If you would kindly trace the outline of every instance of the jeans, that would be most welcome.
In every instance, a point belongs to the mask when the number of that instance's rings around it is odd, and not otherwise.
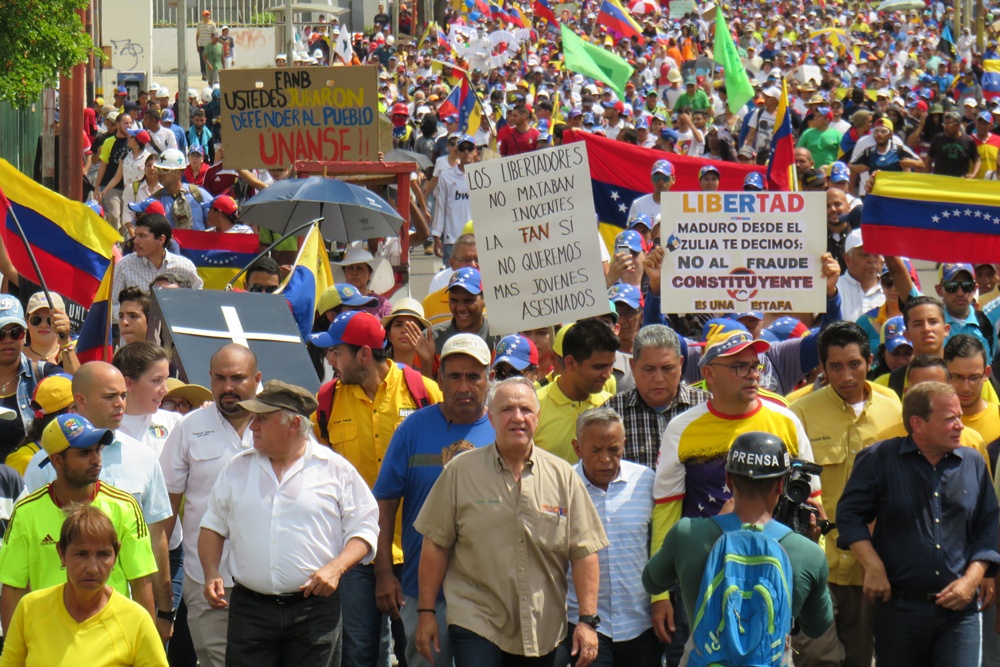
[[[666,667],[678,667],[684,655],[685,644],[690,636],[690,628],[684,605],[679,590],[670,594],[673,607],[676,631],[672,635],[671,642],[663,645],[663,651]]]
[[[404,595],[404,605],[400,611],[400,615],[406,631],[406,647],[405,656],[408,667],[428,667],[429,663],[421,656],[416,646],[416,633],[419,621],[420,613],[418,613],[418,598]],[[441,598],[435,605],[438,625],[438,636],[441,652],[435,655],[434,667],[451,667],[453,659],[447,630],[446,615],[446,602]]]
[[[877,605],[874,625],[876,661],[879,667],[979,667],[981,660],[981,628],[982,614],[977,611],[977,600],[963,611],[951,611],[933,603],[894,599],[887,603]]]
[[[442,244],[442,253],[443,255],[442,260],[443,264],[443,268],[450,268],[450,259],[453,253],[454,243]]]
[[[227,640],[226,667],[279,667],[295,665],[314,667],[338,667],[341,663],[341,605],[338,591],[329,597],[314,596],[283,601],[263,599],[247,589],[237,585],[233,590],[230,606]]]
[[[449,625],[448,629],[450,641],[455,662],[455,667],[554,667],[557,651],[553,650],[545,656],[529,657],[507,653],[485,638],[464,628],[454,625]]]
[[[662,658],[663,648],[651,627],[639,636],[629,640],[616,642],[598,631],[598,655],[591,664],[595,667],[660,667]],[[558,655],[556,665],[575,665],[577,658],[571,655],[575,624],[569,624],[567,637],[557,650]]]
[[[343,664],[347,667],[390,667],[390,627],[388,617],[379,611],[376,604],[374,565],[359,565],[347,571],[342,577],[340,583],[340,598],[343,609]]]

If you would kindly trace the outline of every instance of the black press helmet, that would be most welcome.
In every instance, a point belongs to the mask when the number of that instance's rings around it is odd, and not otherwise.
[[[782,440],[773,434],[762,432],[747,432],[736,437],[730,446],[726,463],[726,471],[732,474],[757,479],[763,479],[781,477],[788,473],[790,465],[790,458],[786,447]]]

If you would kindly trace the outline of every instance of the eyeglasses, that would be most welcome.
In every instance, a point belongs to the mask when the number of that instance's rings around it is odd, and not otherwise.
[[[892,288],[894,285],[894,281],[891,275],[888,274],[881,276],[880,281],[882,288]]]
[[[971,385],[978,385],[984,378],[984,374],[979,374],[971,376],[963,376],[952,374],[950,376],[952,382],[959,385],[967,383]]]
[[[475,146],[461,146],[458,148],[458,152],[475,152],[476,148]]]
[[[45,317],[34,315],[29,318],[29,324],[36,327],[41,325],[43,321],[47,324],[51,324],[51,317]]]
[[[277,290],[279,286],[265,285],[258,284],[254,283],[247,286],[247,291],[253,293],[273,293]]]
[[[496,381],[500,381],[514,377],[522,377],[524,374],[508,364],[504,364],[494,368],[494,376]]]
[[[950,281],[942,284],[942,287],[947,294],[954,294],[960,289],[966,293],[972,293],[976,288],[976,283],[973,281]]]
[[[177,398],[173,399],[165,400],[161,402],[160,408],[167,411],[175,411],[182,414],[186,414],[193,409],[193,405],[185,399],[181,398]]]
[[[10,338],[14,342],[18,342],[24,339],[26,332],[26,328],[19,326],[15,326],[8,329],[4,329],[0,330],[0,343]]]
[[[764,368],[764,364],[736,363],[738,364],[709,364],[709,366],[719,366],[731,369],[738,378],[744,378],[749,376],[752,371],[761,374]]]

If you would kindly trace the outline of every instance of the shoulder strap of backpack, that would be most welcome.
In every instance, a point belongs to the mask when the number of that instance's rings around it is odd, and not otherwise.
[[[974,310],[977,320],[977,324],[984,339],[991,348],[996,348],[997,338],[994,328],[988,317],[983,312],[978,310]],[[989,357],[991,350],[987,348],[987,354]]]
[[[188,191],[195,200],[199,204],[203,203],[203,198],[200,187],[196,185],[192,184],[188,184]]]
[[[729,533],[741,530],[743,525],[739,517],[734,513],[728,513],[711,517],[713,521],[717,524],[724,533]]]
[[[772,519],[763,525],[763,533],[767,536],[779,542],[792,532],[791,528],[781,522]]]
[[[431,401],[425,385],[423,381],[423,375],[409,366],[403,365],[401,368],[407,388],[412,397],[417,404],[419,409],[431,405]]]
[[[324,441],[329,442],[329,437],[328,424],[331,414],[338,380],[334,379],[322,385],[318,393],[317,400],[318,404],[317,413],[317,423],[321,437]]]

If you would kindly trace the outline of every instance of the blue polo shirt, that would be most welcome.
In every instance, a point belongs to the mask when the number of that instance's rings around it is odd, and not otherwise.
[[[485,415],[473,424],[464,425],[451,423],[445,418],[440,405],[436,404],[419,410],[407,417],[395,431],[384,457],[373,491],[374,496],[380,500],[402,500],[402,546],[404,559],[401,583],[404,595],[418,597],[418,572],[423,536],[412,526],[428,494],[442,472],[444,455],[449,459],[468,444],[478,448],[495,442],[495,431]]]

